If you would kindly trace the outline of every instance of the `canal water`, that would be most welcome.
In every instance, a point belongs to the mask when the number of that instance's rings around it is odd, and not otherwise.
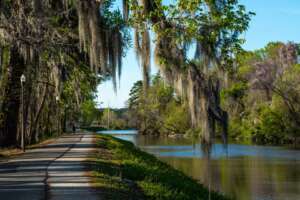
[[[127,140],[132,142],[143,150],[156,156],[161,160],[182,171],[187,175],[192,177],[212,189],[220,192],[239,200],[300,200],[300,151],[287,149],[282,147],[263,146],[236,144],[228,144],[226,149],[223,144],[213,144],[211,157],[210,161],[204,158],[200,143],[187,139],[177,139],[162,137],[153,137],[138,135],[135,130],[110,130],[100,132],[103,134],[109,134],[121,139]]]

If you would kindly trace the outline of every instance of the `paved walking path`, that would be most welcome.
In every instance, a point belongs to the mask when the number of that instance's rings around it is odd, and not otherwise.
[[[11,158],[6,161],[0,161],[0,199],[7,200],[65,200],[97,200],[101,199],[101,191],[92,185],[93,178],[90,172],[94,162],[90,158],[93,153],[96,153],[95,135],[86,133],[77,134],[62,136],[52,143],[35,149],[28,150],[25,154]]]

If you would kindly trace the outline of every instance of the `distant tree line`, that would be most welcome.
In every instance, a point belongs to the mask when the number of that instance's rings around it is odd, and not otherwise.
[[[230,133],[232,137],[242,139],[250,139],[257,142],[264,143],[272,143],[276,144],[291,143],[299,143],[300,131],[300,72],[299,57],[300,53],[298,44],[293,43],[271,42],[265,47],[261,49],[253,51],[245,51],[238,55],[236,68],[231,73],[231,78],[229,79],[228,88],[222,91],[222,106],[228,111],[230,118]]]
[[[132,88],[130,92],[130,97],[127,102],[128,106],[128,111],[129,119],[130,126],[135,127],[139,130],[140,133],[145,134],[157,135],[162,134],[168,135],[173,134],[184,134],[189,131],[193,130],[189,113],[187,102],[175,93],[173,88],[166,83],[159,74],[152,77],[147,93],[144,93],[142,81],[137,81]]]
[[[253,51],[242,51],[236,58],[235,63],[235,67],[230,71],[226,85],[228,86],[221,90],[221,107],[229,113],[229,137],[238,140],[249,140],[257,143],[270,144],[299,144],[300,132],[300,50],[299,45],[294,43],[271,42],[264,48]],[[165,82],[158,73],[151,80],[147,93],[144,93],[142,81],[136,82],[130,92],[130,96],[128,103],[129,126],[136,127],[142,134],[161,135],[177,134],[200,135],[201,129],[192,128],[187,102],[179,96],[173,88]],[[220,132],[220,127],[217,127],[217,136]]]

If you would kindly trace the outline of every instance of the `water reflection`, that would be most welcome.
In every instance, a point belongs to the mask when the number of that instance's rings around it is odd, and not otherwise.
[[[226,150],[222,144],[214,144],[212,148],[211,161],[205,159],[200,145],[188,139],[179,139],[161,138],[140,136],[136,135],[136,131],[109,131],[105,134],[112,134],[119,138],[131,141],[144,150],[157,156],[162,160],[208,186],[210,181],[213,189],[227,194],[239,200],[296,200],[300,199],[300,151],[294,150],[289,150],[277,147],[268,147],[251,145],[229,144]]]

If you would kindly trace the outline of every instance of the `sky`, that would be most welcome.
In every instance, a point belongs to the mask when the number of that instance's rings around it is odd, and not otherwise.
[[[247,10],[257,13],[252,18],[248,31],[242,36],[246,39],[246,43],[242,46],[247,50],[252,50],[264,47],[269,41],[280,41],[285,42],[292,41],[300,43],[300,0],[240,0],[240,3],[246,6]],[[123,59],[123,71],[117,93],[114,92],[112,82],[108,81],[102,83],[98,86],[97,97],[98,105],[103,108],[104,107],[120,108],[125,106],[125,103],[129,97],[129,93],[131,88],[135,82],[142,79],[142,72],[137,62],[134,49],[129,49],[126,55]],[[152,61],[151,71],[153,75],[158,71],[157,70]]]

